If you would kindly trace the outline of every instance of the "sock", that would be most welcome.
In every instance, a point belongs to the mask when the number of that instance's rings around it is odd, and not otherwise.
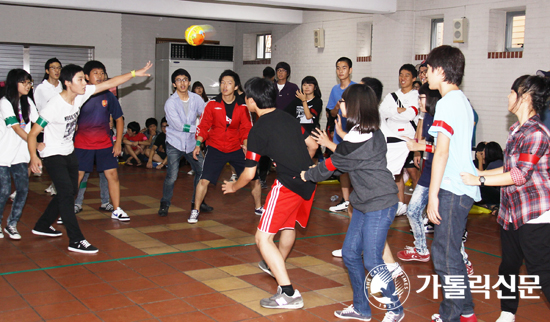
[[[289,296],[293,296],[294,294],[294,290],[292,284],[288,285],[284,285],[286,286],[281,285],[282,292]]]
[[[472,314],[462,315],[462,317],[468,318],[474,315],[473,312]]]
[[[386,263],[386,265],[389,271],[395,270],[394,269],[397,267],[397,263]]]

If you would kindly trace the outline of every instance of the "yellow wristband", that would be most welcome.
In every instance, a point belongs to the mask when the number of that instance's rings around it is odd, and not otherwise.
[[[136,77],[136,74],[135,70],[132,70],[131,73],[132,77]]]

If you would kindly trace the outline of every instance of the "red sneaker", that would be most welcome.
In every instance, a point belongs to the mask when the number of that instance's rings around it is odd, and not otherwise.
[[[418,252],[415,247],[407,246],[406,246],[405,250],[397,252],[397,256],[398,258],[403,261],[413,261],[428,262],[430,259],[430,254],[428,253],[424,255],[423,255],[419,253]]]
[[[475,314],[470,315],[472,316],[467,317],[461,316],[460,318],[460,322],[476,322],[478,321],[476,316],[475,315]]]

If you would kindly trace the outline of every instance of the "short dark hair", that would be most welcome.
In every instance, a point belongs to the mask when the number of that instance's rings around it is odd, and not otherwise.
[[[291,74],[291,68],[289,64],[285,62],[279,62],[276,66],[275,71],[279,69],[280,68],[282,68],[287,71],[287,78],[289,78]]]
[[[156,125],[158,128],[158,120],[157,122],[156,118],[148,118],[146,121],[145,125],[147,129],[150,125]]]
[[[307,76],[303,78],[301,85],[303,86],[303,84],[309,84],[314,85],[314,96],[318,98],[321,98],[322,96],[318,83],[315,77],[311,76]]]
[[[166,117],[163,117],[161,120],[161,126],[162,124],[163,123],[167,123]]]
[[[102,69],[104,73],[106,73],[106,69],[104,65],[104,64],[99,61],[96,60],[87,61],[83,68],[83,71],[85,75],[90,75],[90,72],[94,69]]]
[[[64,90],[66,90],[66,86],[65,82],[67,81],[71,83],[75,75],[80,72],[83,72],[83,68],[77,65],[73,64],[69,64],[62,68],[60,73],[60,77],[59,79],[61,83]]]
[[[432,116],[436,115],[435,114],[435,110],[437,102],[442,98],[441,93],[437,90],[431,90],[428,83],[426,83],[421,86],[419,90],[419,94],[426,95],[426,105],[425,103],[426,111]]]
[[[379,79],[369,77],[365,77],[361,79],[361,83],[370,87],[375,93],[378,100],[380,101],[382,97],[383,87],[383,85]]]
[[[465,63],[465,58],[462,52],[458,48],[447,45],[443,45],[433,49],[429,54],[426,60],[426,62],[432,70],[441,67],[445,75],[444,81],[457,86],[461,85],[464,73]]]
[[[260,109],[271,108],[276,106],[276,101],[278,93],[277,89],[275,84],[266,78],[255,77],[250,79],[246,82],[244,86],[244,90],[246,98],[252,98]]]
[[[490,163],[499,160],[503,160],[503,151],[501,146],[496,142],[492,141],[493,142],[488,142],[485,146],[485,163],[486,167]]]
[[[346,62],[348,66],[348,68],[352,68],[352,63],[351,59],[350,59],[347,57],[341,57],[336,61],[336,65],[335,63],[336,66],[339,62]]]
[[[475,149],[476,152],[480,152],[484,151],[486,144],[486,142],[482,141],[478,143]]]
[[[347,121],[346,128],[348,132],[357,125],[359,133],[370,133],[378,130],[380,125],[380,116],[378,108],[379,102],[374,91],[371,87],[361,84],[353,84],[346,89],[342,95],[346,107]]]
[[[189,73],[184,69],[181,68],[174,71],[171,76],[171,80],[174,85],[176,82],[176,77],[179,76],[186,76],[189,80],[190,83],[191,81],[191,77]]]
[[[413,87],[417,84],[420,86],[422,86],[422,82],[417,80],[415,81],[413,81]]]
[[[275,71],[272,67],[268,66],[269,67],[265,67],[263,71],[263,77],[271,79],[271,78],[275,77]]]
[[[517,78],[514,82],[511,88],[517,94],[516,105],[520,99],[523,94],[527,94],[531,97],[531,101],[533,110],[540,115],[542,115],[547,107],[546,104],[550,95],[550,79],[540,76],[536,76],[524,75]]]
[[[128,123],[127,128],[131,130],[136,133],[140,131],[141,128],[140,127],[139,123],[135,121],[131,121],[133,122]]]
[[[47,70],[49,69],[51,64],[54,63],[59,63],[61,67],[63,67],[60,61],[55,57],[48,59],[45,64],[45,70]],[[49,78],[49,74],[45,72],[43,79],[47,79]]]
[[[403,70],[409,71],[412,75],[414,79],[415,78],[418,76],[418,72],[415,67],[414,65],[410,64],[405,64],[401,66],[399,70],[399,74]]]
[[[222,79],[227,76],[228,76],[232,77],[235,83],[235,87],[236,85],[237,87],[241,85],[240,78],[238,74],[232,70],[226,69],[228,70],[223,71],[220,76],[219,79],[219,83],[221,83]]]

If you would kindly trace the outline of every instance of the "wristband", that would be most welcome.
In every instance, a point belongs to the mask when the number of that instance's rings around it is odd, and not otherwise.
[[[202,143],[200,140],[196,140],[196,146],[199,147]]]
[[[183,128],[183,132],[188,132],[190,131],[190,127],[192,127],[188,124],[184,124]]]
[[[431,153],[433,153],[433,145],[428,145],[430,144],[426,145],[425,151]]]
[[[136,72],[137,71],[133,70],[131,72],[132,77],[135,78],[136,76]]]

